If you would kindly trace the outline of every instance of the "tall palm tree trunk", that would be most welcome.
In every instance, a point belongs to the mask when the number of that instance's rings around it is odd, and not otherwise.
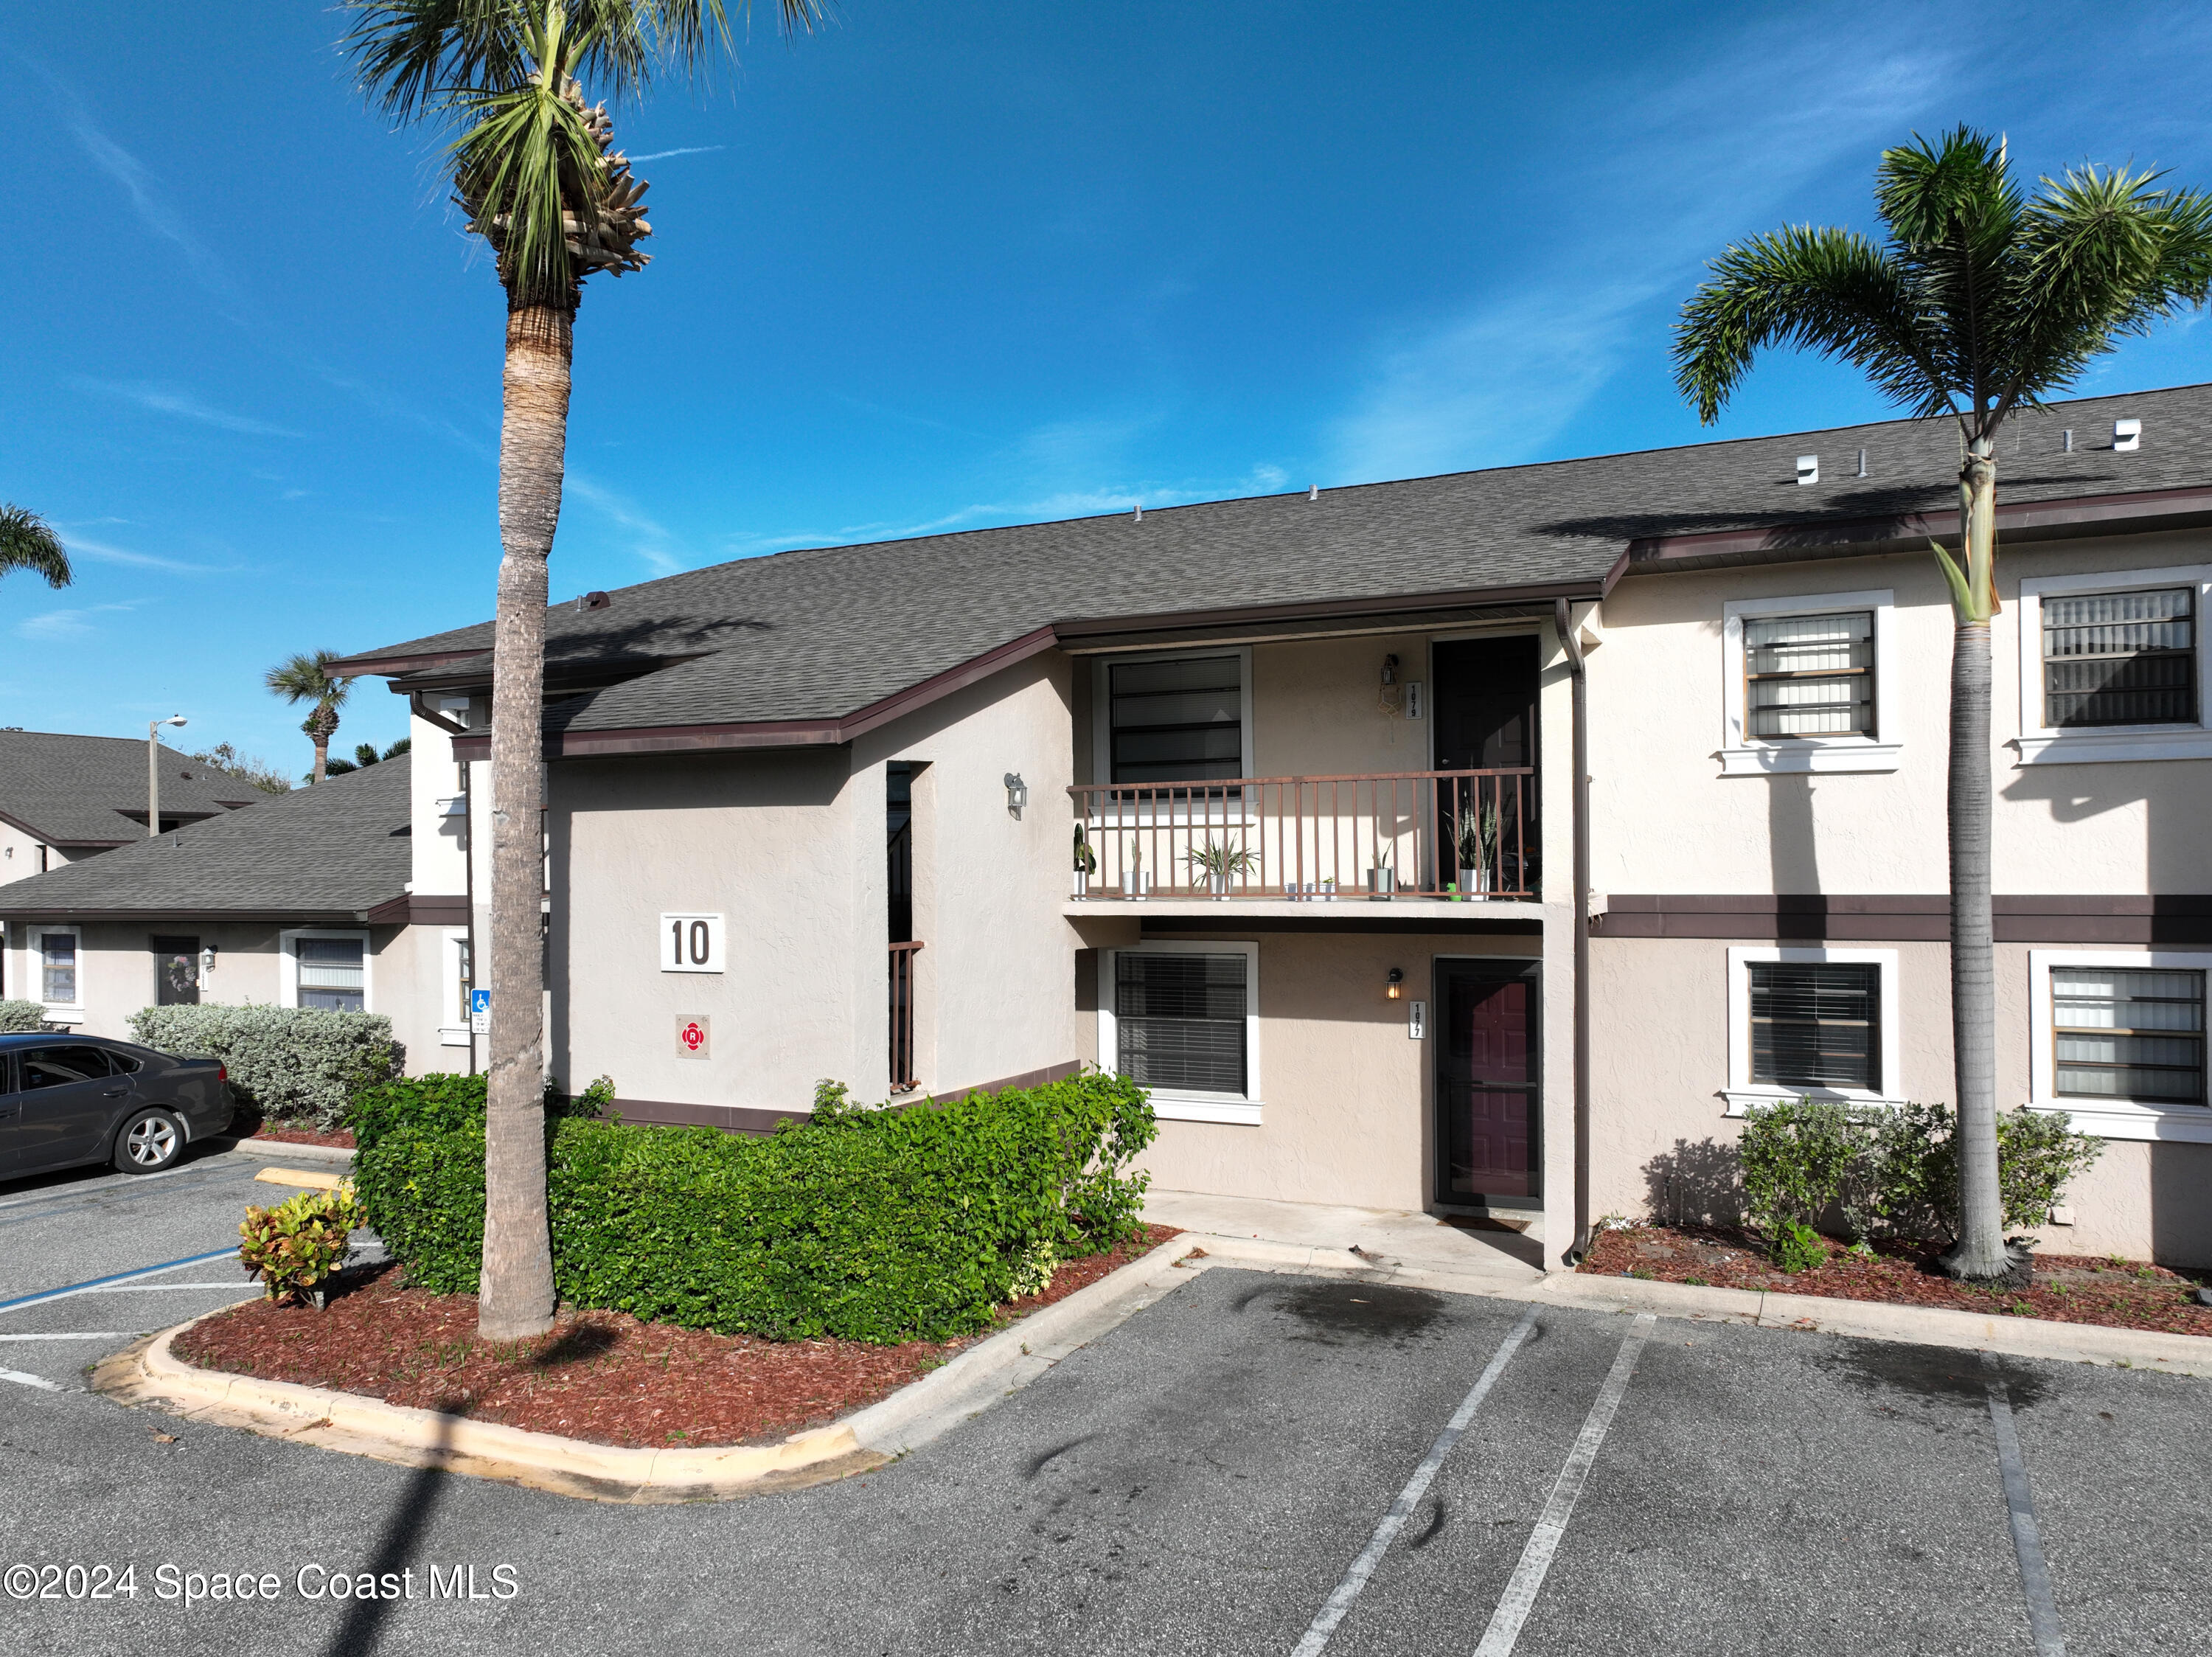
[[[512,1341],[539,1334],[550,1327],[556,1303],[550,1252],[544,1112],[542,746],[543,658],[550,551],[560,511],[573,338],[573,312],[551,306],[511,307],[507,331],[499,503],[502,555],[497,588],[491,742],[493,804],[491,997],[486,1136],[486,1206],[478,1333],[487,1340]]]
[[[1990,628],[1986,612],[1994,604],[1995,461],[1989,439],[1977,439],[1961,473],[1962,554],[1981,616],[1960,615],[1955,629],[1952,679],[1948,810],[1951,900],[1951,968],[1957,1120],[1954,1136],[1959,1176],[1960,1235],[1942,1262],[1950,1275],[1968,1279],[1993,1279],[2008,1272],[1996,1155],[1994,1059],[1995,1009],[1991,882],[1992,754],[1990,742],[1992,689]]]

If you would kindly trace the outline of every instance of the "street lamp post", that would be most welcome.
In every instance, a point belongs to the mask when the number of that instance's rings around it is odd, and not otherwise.
[[[173,716],[167,719],[149,722],[149,838],[154,838],[161,832],[158,805],[159,796],[159,745],[157,733],[162,725],[182,727],[188,722],[183,716]]]

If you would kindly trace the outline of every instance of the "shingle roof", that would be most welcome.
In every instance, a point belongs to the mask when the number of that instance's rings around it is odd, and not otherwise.
[[[137,739],[0,730],[0,813],[52,845],[119,844],[146,837],[147,745]],[[163,816],[200,819],[257,802],[264,797],[251,783],[165,746],[161,748],[161,807]]]
[[[1955,507],[1959,439],[1949,422],[1895,422],[1484,471],[1286,496],[1267,496],[854,546],[792,551],[721,564],[621,589],[599,611],[556,604],[548,613],[548,676],[630,660],[632,677],[565,704],[554,722],[571,733],[675,725],[840,719],[1058,621],[1311,603],[1358,606],[1401,596],[1522,590],[1536,596],[1595,594],[1630,542],[1639,538],[1885,517]],[[2163,490],[2212,482],[2212,385],[2069,402],[2014,418],[2001,441],[2000,499],[2017,503]],[[488,622],[351,657],[368,671],[392,672],[423,657],[446,657],[439,678],[488,671]],[[2114,453],[2111,423],[2127,416],[2144,422],[2140,451]],[[1821,482],[1799,485],[1796,458],[1820,454]],[[2060,431],[2075,429],[2075,450],[2063,453]],[[654,671],[635,658],[680,659]]]
[[[117,911],[135,913],[356,915],[403,894],[410,873],[409,757],[404,755],[172,834],[145,840],[0,887],[0,913],[78,916]]]

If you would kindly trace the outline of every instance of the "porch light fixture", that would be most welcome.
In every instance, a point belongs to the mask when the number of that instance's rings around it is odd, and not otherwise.
[[[1019,819],[1028,801],[1028,787],[1019,773],[1009,772],[1004,775],[1003,782],[1006,791],[1007,809],[1011,816]]]
[[[1401,969],[1395,966],[1389,970],[1386,980],[1386,997],[1393,1001],[1400,1000],[1404,976]]]
[[[210,943],[203,947],[199,953],[199,964],[200,974],[203,980],[215,971],[217,951],[216,946]]]

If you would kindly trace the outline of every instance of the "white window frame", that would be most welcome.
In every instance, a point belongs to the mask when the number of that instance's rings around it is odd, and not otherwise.
[[[2142,970],[2194,970],[2207,972],[2208,1007],[2212,1007],[2212,952],[2167,951],[2071,951],[2039,949],[2029,951],[2031,1025],[2030,1108],[2039,1112],[2066,1116],[2075,1130],[2107,1139],[2212,1143],[2212,1104],[2145,1103],[2118,1100],[2094,1101],[2059,1096],[2056,1088],[2055,1017],[2051,978],[2053,967],[2113,967]],[[2212,1070],[2212,1047],[2208,1047],[2208,1069]]]
[[[2212,649],[2206,641],[2206,609],[2212,602],[2212,564],[2022,579],[2015,607],[2020,684],[2019,735],[2011,743],[2019,755],[2016,765],[2098,763],[2212,758],[2212,728],[2204,721],[2212,691],[2208,691],[2207,673],[2212,670]],[[2044,596],[2185,587],[2195,588],[2196,682],[2200,718],[2196,723],[2057,728],[2046,725],[2041,611]]]
[[[1723,726],[1719,756],[1723,777],[1819,772],[1890,772],[1899,769],[1903,744],[1898,740],[1893,589],[1881,589],[1729,600],[1723,605]],[[1809,736],[1774,739],[1747,735],[1744,619],[1822,615],[1859,611],[1872,612],[1875,682],[1872,711],[1876,735]]]
[[[1727,1117],[1744,1117],[1747,1107],[1806,1098],[1851,1103],[1896,1105],[1905,1102],[1898,1089],[1900,1047],[1898,951],[1892,949],[1834,948],[1821,947],[1731,947],[1728,959],[1728,1039]],[[1880,1061],[1883,1091],[1848,1088],[1790,1087],[1751,1081],[1753,1041],[1748,967],[1754,963],[1873,964],[1880,967]]]
[[[1118,1020],[1114,1006],[1118,958],[1124,954],[1243,954],[1246,964],[1245,1066],[1248,1092],[1243,1095],[1190,1090],[1152,1090],[1150,1096],[1155,1114],[1159,1119],[1261,1126],[1263,1106],[1256,1088],[1260,1077],[1258,944],[1255,941],[1202,940],[1183,941],[1158,940],[1123,949],[1101,950],[1099,958],[1098,1015],[1100,1069],[1112,1074],[1118,1061]]]
[[[38,1001],[45,1009],[47,1022],[80,1025],[87,1020],[85,1002],[87,960],[82,925],[75,924],[28,923],[23,951],[27,987],[36,988],[38,994],[22,998]],[[47,935],[70,935],[75,941],[77,999],[73,1004],[46,1002],[43,962],[43,941]]]
[[[1112,786],[1110,667],[1183,659],[1206,659],[1231,655],[1237,659],[1240,680],[1240,777],[1254,776],[1254,712],[1252,652],[1249,645],[1105,654],[1096,658],[1093,668],[1093,713],[1092,771],[1096,784]],[[1184,784],[1164,783],[1154,784],[1125,784],[1120,786],[1169,788]]]
[[[325,929],[304,928],[285,929],[279,932],[280,1005],[299,1008],[299,960],[296,945],[301,939],[357,939],[362,943],[363,997],[362,1012],[377,1011],[374,986],[374,952],[368,929]]]
[[[466,1047],[471,1041],[470,1024],[465,1016],[458,1025],[448,1021],[459,1008],[461,985],[460,953],[467,946],[470,935],[466,928],[445,928],[440,941],[441,1014],[438,1031],[441,1045]]]

